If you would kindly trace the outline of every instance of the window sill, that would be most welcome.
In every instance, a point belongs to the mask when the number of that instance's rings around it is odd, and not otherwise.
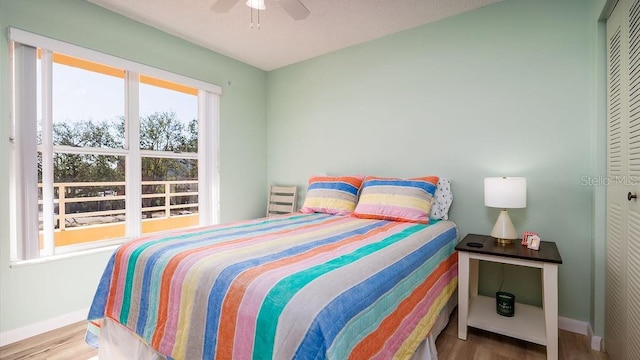
[[[30,266],[34,265],[38,265],[46,263],[59,261],[96,254],[103,253],[111,253],[120,245],[118,244],[113,245],[97,248],[77,251],[70,253],[53,255],[35,259],[23,260],[14,260],[10,262],[10,268],[18,268]]]

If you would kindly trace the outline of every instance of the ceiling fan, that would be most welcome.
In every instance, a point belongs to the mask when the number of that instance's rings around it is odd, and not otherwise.
[[[274,0],[295,20],[299,20],[304,19],[311,13],[300,0]],[[240,0],[217,0],[211,8],[213,12],[222,13],[227,12]]]

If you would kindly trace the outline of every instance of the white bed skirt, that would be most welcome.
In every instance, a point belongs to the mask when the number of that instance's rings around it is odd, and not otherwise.
[[[163,360],[167,358],[159,354],[136,335],[118,323],[108,318],[103,321],[100,336],[100,343],[98,357],[101,360],[129,360],[133,359],[142,360]],[[437,352],[435,344],[436,339],[442,331],[447,325],[451,314],[457,304],[457,293],[455,291],[435,321],[432,331],[420,345],[410,360],[437,360]]]

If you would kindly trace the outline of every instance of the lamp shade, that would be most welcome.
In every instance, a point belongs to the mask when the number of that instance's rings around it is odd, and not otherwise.
[[[484,200],[485,206],[490,207],[506,209],[509,208],[526,208],[526,178],[522,177],[490,177],[484,179]]]
[[[261,10],[265,10],[266,8],[264,1],[265,0],[247,0],[246,3],[246,5],[254,9]]]

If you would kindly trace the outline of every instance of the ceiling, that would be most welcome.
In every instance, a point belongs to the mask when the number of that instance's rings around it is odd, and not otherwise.
[[[310,15],[304,20],[293,20],[280,6],[277,0],[265,0],[266,10],[260,12],[260,29],[250,27],[251,9],[241,0],[227,13],[216,13],[210,10],[215,0],[86,0],[105,8],[235,59],[267,71],[275,69],[324,54],[468,11],[500,1],[496,0],[300,0],[310,11]]]

